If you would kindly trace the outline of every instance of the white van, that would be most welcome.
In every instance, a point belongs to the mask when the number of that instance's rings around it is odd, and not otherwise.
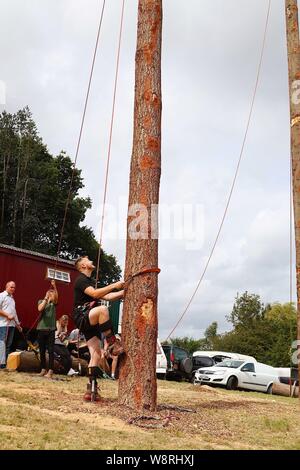
[[[225,359],[252,360],[254,363],[256,360],[254,357],[237,353],[226,352],[222,351],[197,351],[193,353],[193,357],[204,357],[202,356],[212,358],[215,363],[218,363],[224,361]]]
[[[156,374],[158,378],[166,379],[167,365],[167,359],[159,340],[158,338],[157,340],[157,345],[156,364]]]
[[[198,383],[210,385],[216,385],[225,386],[228,390],[245,389],[262,392],[272,393],[273,383],[279,383],[278,372],[271,366],[247,359],[248,360],[238,359],[227,359],[217,365],[209,368],[201,368],[196,371],[195,376],[194,383]]]

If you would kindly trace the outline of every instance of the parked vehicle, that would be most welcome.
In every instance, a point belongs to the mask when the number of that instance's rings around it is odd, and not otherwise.
[[[206,367],[212,367],[225,360],[226,359],[238,359],[245,360],[247,359],[255,361],[255,359],[251,356],[247,356],[235,353],[231,353],[219,351],[197,351],[193,353],[192,361],[193,361],[192,375],[191,380],[194,384],[195,380],[195,375],[196,371],[200,368]]]
[[[279,380],[280,383],[290,385],[294,385],[294,383],[297,387],[299,384],[298,373],[298,369],[296,368],[276,368],[275,370],[277,371]]]
[[[212,358],[208,355],[203,355],[195,356],[193,355],[192,359],[193,367],[193,371],[194,371],[202,367],[210,367],[215,365],[216,364],[213,358]]]
[[[222,362],[227,359],[249,360],[256,361],[254,357],[237,353],[218,351],[197,351],[193,353],[193,357],[203,356],[208,357],[213,359],[215,365],[216,363]]]
[[[156,365],[156,374],[158,378],[164,379],[166,378],[167,366],[167,359],[163,349],[160,343],[159,339],[157,339],[157,346]]]
[[[192,374],[192,370],[193,366],[192,364],[192,360],[188,352],[182,348],[173,345],[168,344],[166,345],[162,345],[162,347],[167,359],[167,365],[166,378],[169,380],[191,380]]]
[[[194,383],[199,383],[203,384],[224,386],[229,390],[245,389],[262,392],[271,393],[273,384],[279,382],[277,371],[271,366],[250,360],[227,359],[215,366],[208,368],[202,368],[197,371],[196,370]]]
[[[203,355],[195,356],[193,354],[192,361],[192,371],[190,379],[190,381],[194,383],[194,379],[196,371],[200,368],[205,367],[211,367],[215,365],[215,363],[214,359],[207,355]]]

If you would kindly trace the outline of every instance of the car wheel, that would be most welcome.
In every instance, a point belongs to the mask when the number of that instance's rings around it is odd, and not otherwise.
[[[190,374],[192,372],[193,364],[192,366],[192,361],[189,357],[185,357],[180,363],[180,370],[186,374]]]
[[[238,386],[238,381],[236,377],[234,376],[230,376],[228,380],[226,385],[226,389],[229,390],[237,390]]]
[[[162,380],[166,380],[166,373],[164,374],[157,374],[157,379]]]
[[[272,394],[272,392],[273,384],[270,384],[267,390],[267,394]]]

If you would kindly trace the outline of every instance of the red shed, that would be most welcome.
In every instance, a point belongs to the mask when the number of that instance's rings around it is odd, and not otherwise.
[[[64,314],[68,314],[70,317],[73,307],[73,284],[78,274],[73,262],[60,259],[56,262],[56,257],[38,253],[10,246],[0,244],[0,291],[2,292],[5,288],[6,282],[13,281],[16,283],[16,291],[15,295],[16,307],[19,319],[23,327],[30,328],[38,316],[37,301],[43,298],[47,289],[50,288],[50,280],[55,277],[57,287],[59,295],[59,302],[57,308],[57,318]]]

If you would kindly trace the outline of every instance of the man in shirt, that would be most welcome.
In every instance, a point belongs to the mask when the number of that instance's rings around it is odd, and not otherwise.
[[[16,310],[15,303],[13,296],[15,292],[16,286],[14,281],[7,282],[5,290],[0,294],[0,369],[5,369],[8,355],[10,352],[13,340],[15,328],[16,326],[21,333],[22,329],[19,321]]]
[[[89,382],[87,386],[87,391],[84,396],[85,400],[99,401],[96,378],[97,376],[97,371],[102,355],[100,340],[102,334],[104,335],[112,355],[118,356],[123,353],[123,347],[120,340],[116,337],[113,331],[113,326],[109,316],[108,308],[102,305],[97,305],[97,300],[101,299],[110,301],[122,298],[124,295],[124,291],[112,292],[116,289],[122,289],[125,282],[119,281],[102,288],[95,288],[91,276],[95,268],[92,261],[87,257],[80,257],[75,264],[76,268],[80,273],[75,282],[74,289],[74,304],[73,317],[75,324],[84,335],[86,339],[90,354],[89,371]]]

